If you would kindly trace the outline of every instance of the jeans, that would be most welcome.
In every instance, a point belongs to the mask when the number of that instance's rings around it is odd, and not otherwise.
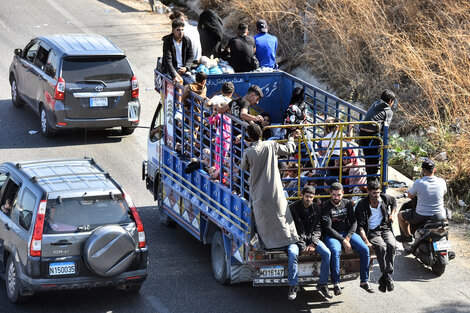
[[[288,281],[290,286],[296,286],[298,283],[298,261],[299,249],[297,245],[298,244],[292,244],[287,247],[288,260]]]
[[[289,285],[293,286],[298,284],[298,261],[299,249],[297,244],[292,244],[287,247],[288,259],[288,277]],[[321,262],[320,273],[319,284],[328,284],[328,279],[330,263],[331,254],[329,250],[323,242],[319,241],[315,249],[317,253],[321,255]]]
[[[369,278],[369,249],[362,239],[358,234],[354,233],[350,240],[351,247],[358,252],[360,256],[360,277],[361,283],[368,282]],[[342,242],[335,238],[325,235],[325,243],[328,248],[331,252],[331,276],[333,284],[339,284],[340,278],[340,261]],[[344,237],[348,234],[346,232],[339,233]]]
[[[318,241],[318,244],[317,244],[315,249],[318,254],[320,254],[321,258],[320,276],[319,280],[319,284],[326,284],[328,283],[328,279],[330,266],[331,253],[329,249],[327,247],[322,241]]]
[[[379,146],[381,142],[377,139],[361,139],[359,143],[362,147],[365,158],[364,158],[366,166],[366,171],[367,175],[377,175],[379,171],[380,167],[380,148],[376,147],[372,148],[368,148],[367,146]],[[360,136],[379,136],[378,134],[370,133],[361,133]],[[378,178],[373,176],[371,177],[367,177],[368,181],[377,179]]]

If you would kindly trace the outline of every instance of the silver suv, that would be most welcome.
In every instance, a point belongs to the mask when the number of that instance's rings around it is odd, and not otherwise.
[[[148,254],[143,226],[135,206],[122,187],[95,163],[93,159],[75,159],[20,162],[15,164],[8,162],[0,165],[0,273],[5,280],[8,299],[14,303],[22,302],[38,291],[114,286],[127,291],[138,291],[147,277],[147,258]]]
[[[113,43],[108,38],[98,35],[81,34],[83,35],[62,35],[44,36],[32,39],[24,49],[15,49],[13,60],[10,66],[9,77],[13,106],[22,107],[25,103],[33,109],[40,117],[42,135],[49,136],[63,129],[84,128],[101,129],[120,126],[123,134],[131,134],[139,123],[140,109],[138,81],[124,53]]]

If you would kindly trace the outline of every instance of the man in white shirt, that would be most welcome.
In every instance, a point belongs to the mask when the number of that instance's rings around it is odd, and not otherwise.
[[[169,17],[172,21],[178,19],[184,22],[184,33],[191,41],[193,54],[194,56],[194,61],[199,62],[200,59],[202,55],[202,51],[199,32],[196,26],[189,24],[183,12],[179,11],[180,10],[175,10]]]
[[[386,194],[381,194],[381,184],[377,181],[373,180],[368,183],[368,196],[359,201],[355,209],[356,217],[358,224],[358,232],[368,247],[373,247],[376,252],[377,258],[382,275],[379,281],[379,290],[382,292],[389,291],[393,291],[394,285],[391,276],[394,266],[394,259],[396,248],[396,241],[392,229],[393,215],[396,209],[396,199]]]
[[[444,179],[435,176],[435,165],[433,161],[427,158],[422,164],[422,170],[423,178],[416,180],[408,191],[409,198],[417,197],[417,201],[416,210],[410,209],[398,213],[398,220],[404,235],[397,236],[397,240],[401,242],[411,242],[410,224],[420,224],[428,220],[435,220],[440,221],[446,219],[446,213],[444,205],[444,196],[447,191],[446,183]]]

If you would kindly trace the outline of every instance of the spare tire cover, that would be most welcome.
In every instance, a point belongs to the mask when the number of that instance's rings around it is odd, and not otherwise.
[[[136,243],[130,234],[119,225],[111,225],[98,228],[92,233],[86,242],[84,248],[84,261],[91,270],[98,275],[107,277],[117,275],[125,271],[132,262],[135,256]]]

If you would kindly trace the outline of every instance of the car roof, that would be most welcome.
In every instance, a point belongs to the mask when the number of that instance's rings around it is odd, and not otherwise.
[[[125,54],[109,39],[101,35],[89,34],[70,34],[66,35],[60,35],[42,36],[38,38],[51,46],[56,52],[60,53],[64,56],[78,56],[101,55],[120,55],[125,56]]]
[[[23,162],[17,163],[13,166],[28,179],[32,182],[38,185],[49,194],[49,198],[56,196],[69,197],[82,196],[85,192],[89,195],[93,195],[113,193],[121,193],[116,182],[90,158],[84,158],[82,159],[55,159]]]

